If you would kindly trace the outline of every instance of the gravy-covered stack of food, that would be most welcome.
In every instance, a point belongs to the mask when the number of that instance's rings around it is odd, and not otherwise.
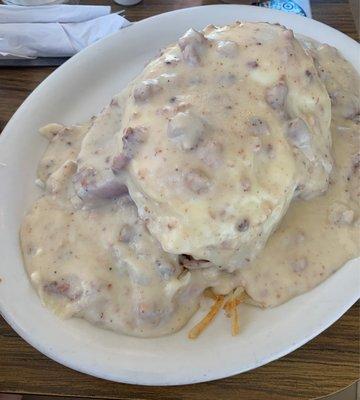
[[[203,295],[215,297],[215,307],[234,310],[239,300],[263,307],[275,306],[314,287],[359,253],[359,146],[358,125],[359,121],[358,74],[336,49],[305,40],[301,42],[284,26],[261,23],[236,23],[225,27],[208,26],[201,32],[190,29],[177,42],[163,50],[99,115],[83,125],[67,127],[57,124],[46,125],[40,132],[49,139],[49,145],[39,165],[38,177],[44,193],[25,217],[21,230],[21,244],[28,273],[44,304],[62,317],[81,317],[97,325],[131,335],[149,337],[172,333],[181,328],[196,311]]]

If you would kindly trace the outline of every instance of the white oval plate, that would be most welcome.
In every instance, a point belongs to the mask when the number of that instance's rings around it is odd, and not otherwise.
[[[295,31],[335,46],[355,65],[359,50],[358,45],[345,35],[327,26],[309,19],[266,9],[247,6],[219,5],[179,10],[144,20],[99,42],[72,58],[50,76],[29,96],[10,121],[1,136],[0,149],[0,279],[0,311],[19,335],[40,351],[56,361],[76,370],[99,377],[120,382],[150,385],[180,385],[217,379],[253,369],[289,353],[320,333],[341,316],[358,298],[359,281],[358,266],[352,261],[325,282],[310,292],[274,309],[264,311],[250,306],[241,306],[241,335],[231,338],[228,320],[221,315],[197,341],[187,340],[188,326],[173,336],[153,339],[141,339],[120,335],[94,327],[82,320],[74,319],[62,321],[42,306],[25,273],[18,243],[18,231],[24,212],[38,194],[34,186],[36,167],[47,143],[38,135],[38,127],[50,122],[67,124],[83,122],[96,113],[138,73],[146,62],[157,53],[158,49],[175,40],[189,27],[201,28],[210,23],[221,25],[238,20],[280,22]],[[198,314],[189,325],[198,319]]]

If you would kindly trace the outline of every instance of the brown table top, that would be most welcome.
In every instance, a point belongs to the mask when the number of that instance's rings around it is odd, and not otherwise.
[[[76,397],[101,397],[105,398],[158,400],[165,399],[230,399],[264,400],[275,399],[309,399],[326,395],[345,388],[359,378],[359,302],[349,310],[333,325],[313,340],[285,357],[252,371],[217,381],[207,383],[177,387],[149,387],[114,383],[91,377],[69,369],[49,359],[30,346],[16,334],[0,316],[0,392],[58,395]],[[23,101],[38,84],[52,72],[54,68],[43,67],[39,68],[0,68],[0,131]],[[346,0],[312,0],[313,18],[329,25],[356,39],[357,35],[349,4]],[[115,5],[109,0],[93,1],[80,1],[84,4],[111,4],[114,10],[126,8],[126,17],[133,22],[163,12],[186,7],[220,3],[219,1],[183,0],[145,0],[137,6],[127,8]]]

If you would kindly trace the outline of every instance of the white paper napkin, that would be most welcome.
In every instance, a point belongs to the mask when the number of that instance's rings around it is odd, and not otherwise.
[[[0,5],[0,23],[41,23],[58,22],[62,23],[81,22],[86,21],[110,14],[111,10],[111,6],[100,6],[56,5],[34,6],[8,6]]]
[[[43,7],[43,13],[41,17],[38,15],[34,17],[43,21],[47,18],[49,22],[25,22],[0,23],[0,57],[7,58],[25,58],[48,57],[69,57],[96,41],[113,33],[130,24],[126,19],[119,15],[115,14],[109,14],[85,21],[83,19],[95,14],[86,6],[69,6],[55,6]],[[65,14],[58,14],[56,19],[63,21],[65,17],[68,20],[82,20],[84,22],[50,22],[54,19],[55,14],[51,8],[66,7]],[[31,15],[20,14],[23,21],[30,18]],[[108,13],[111,9],[104,10],[104,7],[99,7],[103,10],[94,11],[97,13],[106,11]],[[84,7],[87,9],[83,14],[81,8]],[[70,13],[72,7],[77,9]],[[39,7],[35,7],[34,14]],[[49,9],[48,13],[45,8]]]

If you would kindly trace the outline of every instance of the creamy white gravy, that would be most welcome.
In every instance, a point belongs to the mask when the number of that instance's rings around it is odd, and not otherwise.
[[[114,156],[118,154],[116,132],[120,129],[124,114],[124,106],[132,95],[133,83],[98,116],[85,125],[66,128],[55,123],[42,128],[42,132],[49,140],[49,145],[38,169],[38,177],[45,185],[44,194],[25,217],[21,230],[21,243],[25,264],[31,280],[45,305],[62,317],[80,317],[106,328],[132,335],[148,337],[168,334],[181,328],[196,311],[203,291],[210,286],[218,293],[226,294],[236,287],[243,287],[254,304],[264,307],[275,306],[316,286],[350,259],[359,255],[359,132],[357,122],[359,114],[359,77],[352,67],[332,47],[306,44],[307,51],[314,59],[315,67],[331,98],[331,126],[333,167],[328,190],[322,195],[306,200],[298,198],[292,200],[285,216],[255,259],[234,272],[226,272],[226,268],[164,251],[159,241],[149,232],[146,219],[140,219],[136,205],[126,191],[123,181],[114,178]],[[207,163],[216,163],[216,148],[210,146],[203,156],[208,157]],[[171,63],[185,62],[171,51],[163,56]],[[229,58],[237,49],[226,43],[221,45]],[[121,172],[124,160],[120,157],[117,161]],[[130,147],[127,156],[134,156],[135,149]],[[189,50],[186,57],[198,57]],[[260,80],[267,77],[255,72]],[[307,163],[307,177],[312,174]],[[208,28],[210,35],[214,28]]]
[[[259,252],[295,197],[309,198],[326,191],[332,163],[330,155],[331,142],[330,133],[331,105],[326,89],[317,75],[312,58],[307,55],[289,30],[277,25],[245,23],[218,28],[210,26],[205,29],[205,36],[190,29],[176,44],[166,49],[161,56],[149,64],[136,80],[123,115],[123,123],[127,136],[119,135],[119,150],[123,156],[130,139],[140,142],[134,147],[126,173],[129,191],[138,208],[140,217],[145,220],[151,233],[158,239],[165,250],[171,253],[191,255],[195,258],[208,260],[231,272],[252,260]],[[167,64],[169,58],[178,60]]]

